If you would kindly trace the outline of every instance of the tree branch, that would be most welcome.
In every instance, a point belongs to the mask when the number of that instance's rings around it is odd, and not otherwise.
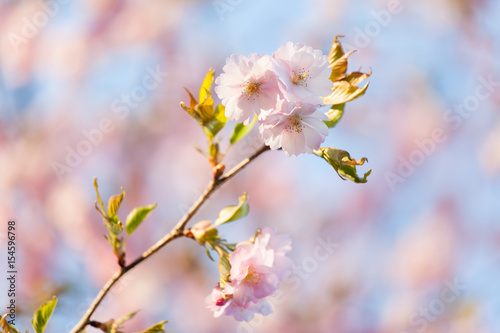
[[[242,161],[220,178],[211,180],[206,190],[191,207],[188,212],[184,215],[170,232],[148,249],[139,257],[129,264],[122,267],[109,279],[100,291],[84,315],[70,333],[76,333],[80,332],[93,321],[89,320],[109,291],[122,276],[148,258],[174,239],[184,236],[183,232],[187,224],[200,208],[217,189],[234,176],[251,162],[263,153],[271,148],[267,146],[263,146],[249,157]]]

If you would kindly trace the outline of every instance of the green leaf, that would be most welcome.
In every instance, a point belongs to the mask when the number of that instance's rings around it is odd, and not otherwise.
[[[247,125],[243,125],[243,123],[237,123],[235,127],[230,139],[230,144],[232,145],[234,144],[243,138],[250,132],[257,122],[258,118],[256,114],[251,123]]]
[[[190,108],[193,108],[194,109],[197,104],[198,106],[198,103],[192,94],[188,89],[184,88],[185,90],[188,94],[190,98]]]
[[[205,248],[204,246],[207,255],[211,261],[215,261],[214,260],[211,254],[210,253],[209,249],[205,246]]]
[[[218,264],[218,267],[220,275],[220,281],[221,287],[223,287],[225,283],[229,281],[230,272],[231,270],[231,266],[229,260],[229,255],[226,251],[219,247],[216,248],[216,249],[220,256]]]
[[[339,122],[343,115],[345,104],[346,103],[342,103],[342,104],[333,105],[330,109],[326,114],[330,120],[328,121],[324,121],[324,123],[329,127],[327,128],[332,128],[336,126],[337,123]]]
[[[205,132],[209,138],[213,138],[225,125],[228,119],[228,118],[225,117],[225,109],[223,105],[219,104],[215,110],[213,112],[212,118],[204,123],[203,126]],[[213,109],[213,105],[212,103],[212,107]]]
[[[219,104],[216,108],[214,112],[214,117],[220,122],[224,124],[228,121],[228,119],[225,115],[225,107],[221,104]]]
[[[219,144],[217,143],[211,143],[209,147],[209,157],[214,158],[212,159],[216,160],[219,154]]]
[[[356,160],[350,157],[350,154],[346,151],[335,148],[321,148],[318,150],[314,151],[315,154],[325,159],[335,170],[338,174],[340,178],[344,180],[349,179],[357,183],[367,183],[367,178],[370,174],[372,170],[371,169],[364,174],[363,178],[359,177],[356,170],[356,166],[364,164],[368,159],[364,157],[359,160]]]
[[[156,324],[152,326],[144,331],[140,332],[141,333],[165,333],[164,324],[168,322],[169,321],[163,321],[161,322]]]
[[[198,122],[202,121],[201,120],[200,116],[198,114],[195,110],[194,108],[185,106],[186,105],[182,102],[180,102],[180,106],[193,118]]]
[[[190,107],[186,106],[183,102],[180,103],[181,107],[193,118],[201,125],[210,142],[225,125],[228,119],[225,116],[225,109],[221,104],[214,109],[214,101],[210,91],[214,80],[214,70],[210,69],[203,82],[199,92],[199,102],[197,102],[193,95],[186,89],[186,91],[190,98]]]
[[[125,195],[125,192],[123,188],[121,188],[123,194],[111,196],[108,202],[108,216],[115,216],[120,206]]]
[[[331,94],[325,97],[323,97],[323,101],[325,105],[333,105],[345,103],[350,101],[363,95],[366,91],[369,85],[369,82],[362,88],[353,85],[346,81],[336,81],[332,90]]]
[[[222,225],[222,224],[236,220],[244,217],[248,214],[249,208],[247,201],[248,196],[245,192],[243,195],[239,197],[239,201],[238,205],[229,206],[221,210],[218,216],[214,222],[214,226]]]
[[[211,94],[207,91],[206,93],[207,95],[206,99],[202,102],[195,106],[195,110],[199,115],[201,119],[201,124],[204,126],[208,125],[210,121],[212,121],[214,114],[214,102]]]
[[[181,107],[193,118],[198,122],[201,123],[201,118],[197,110],[195,109],[198,104],[198,103],[194,97],[188,89],[184,88],[187,93],[188,93],[190,100],[190,105],[188,108],[182,101],[180,104]]]
[[[155,208],[156,208],[157,204],[153,204],[155,205],[152,205],[141,207],[136,208],[131,211],[127,217],[126,222],[126,231],[129,236],[142,222],[149,213],[149,212]]]
[[[119,219],[116,215],[112,215],[114,216],[111,216],[105,220],[106,222],[105,224],[109,232],[114,235],[118,235],[122,232],[123,228],[122,222]]]
[[[212,84],[214,80],[214,74],[215,72],[213,68],[210,68],[203,82],[199,92],[199,100],[201,104],[207,97],[207,92],[210,92]]]
[[[104,218],[105,212],[105,211],[103,203],[101,197],[99,193],[97,179],[98,178],[94,177],[93,180],[94,187],[97,195],[98,202],[101,208],[101,211],[99,211]],[[97,206],[96,204],[96,208],[97,210]]]
[[[43,332],[52,313],[55,307],[57,302],[57,298],[54,296],[51,301],[49,301],[40,306],[40,307],[35,313],[32,320],[32,324],[36,332],[37,333],[41,333]]]
[[[120,333],[122,324],[129,320],[139,312],[137,311],[130,313],[121,317],[115,321],[110,321],[111,325],[110,332],[108,333]]]

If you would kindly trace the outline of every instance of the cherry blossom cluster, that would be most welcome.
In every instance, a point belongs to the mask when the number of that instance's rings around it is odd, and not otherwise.
[[[253,242],[247,241],[238,243],[228,259],[231,266],[229,280],[222,286],[218,284],[206,300],[208,308],[214,312],[214,317],[218,317],[223,314],[232,316],[239,321],[250,321],[256,313],[267,315],[272,312],[271,306],[266,299],[277,291],[280,283],[290,275],[292,270],[292,261],[285,255],[291,248],[291,241],[288,235],[275,235],[275,230],[265,227],[258,235]]]
[[[273,149],[283,149],[287,156],[313,152],[318,149],[328,134],[328,128],[322,120],[329,120],[325,114],[317,110],[323,102],[322,97],[329,95],[332,91],[333,85],[329,78],[331,73],[327,56],[320,51],[301,43],[295,44],[289,42],[270,55],[251,54],[247,57],[240,55],[232,55],[227,59],[221,75],[217,77],[215,91],[225,107],[226,118],[247,125],[257,116],[259,123],[259,131],[266,145]]]

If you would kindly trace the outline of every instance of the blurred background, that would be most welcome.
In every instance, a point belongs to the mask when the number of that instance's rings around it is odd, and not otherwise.
[[[230,318],[214,319],[203,302],[218,280],[217,265],[208,260],[202,248],[188,239],[176,240],[129,274],[113,289],[93,318],[102,322],[139,309],[139,314],[125,326],[134,332],[166,319],[168,332],[347,332],[351,333],[470,332],[500,332],[500,269],[499,265],[500,215],[500,2],[491,0],[343,0],[275,1],[253,0],[55,1],[0,1],[0,248],[5,252],[7,220],[16,219],[18,267],[18,328],[28,329],[33,311],[54,294],[60,299],[46,332],[69,332],[118,265],[105,239],[103,221],[93,208],[95,196],[91,178],[98,177],[103,198],[119,193],[122,185],[127,194],[119,214],[123,219],[132,208],[157,202],[158,206],[128,241],[127,258],[133,259],[168,232],[208,184],[211,167],[193,146],[206,147],[203,132],[178,104],[189,99],[183,88],[196,92],[210,66],[219,74],[227,56],[236,53],[271,53],[288,41],[304,42],[327,53],[335,35],[341,35],[345,50],[359,50],[350,57],[349,70],[373,71],[367,95],[348,104],[342,121],[334,128],[324,145],[348,150],[354,158],[368,157],[370,162],[358,168],[361,173],[374,169],[364,185],[341,180],[329,165],[315,156],[286,157],[283,152],[267,152],[222,188],[192,220],[214,219],[221,208],[234,203],[245,190],[249,193],[250,213],[246,219],[221,227],[221,233],[233,242],[248,239],[258,227],[271,226],[292,236],[295,273],[272,301],[274,314],[241,324]],[[260,146],[255,132],[228,152],[227,165],[233,165]],[[0,309],[7,305],[5,277],[1,277]],[[6,254],[1,255],[0,266],[6,272]],[[223,132],[223,143],[231,133]]]

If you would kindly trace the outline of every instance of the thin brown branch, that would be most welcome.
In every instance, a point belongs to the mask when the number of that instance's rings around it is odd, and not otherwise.
[[[185,236],[184,231],[187,224],[200,208],[217,189],[234,176],[256,158],[269,149],[269,146],[263,146],[250,156],[242,161],[221,177],[212,179],[205,191],[191,207],[188,212],[184,215],[170,232],[148,249],[139,257],[129,264],[119,269],[106,283],[100,291],[84,315],[70,333],[76,333],[80,332],[88,325],[94,322],[90,319],[106,295],[116,282],[124,275],[133,268],[148,258],[174,239]]]

